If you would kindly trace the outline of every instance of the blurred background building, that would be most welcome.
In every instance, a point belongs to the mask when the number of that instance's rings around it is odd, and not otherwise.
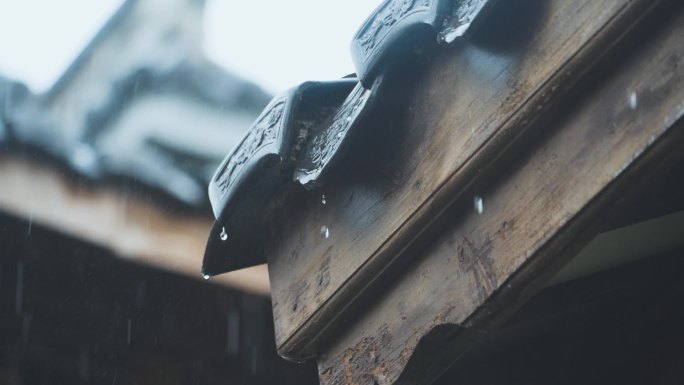
[[[162,1],[150,0],[129,0],[124,3],[47,92],[34,95],[22,84],[10,79],[0,80],[3,161],[0,165],[1,182],[0,205],[4,211],[108,248],[119,254],[165,269],[198,277],[203,248],[211,221],[206,187],[213,171],[270,99],[270,95],[254,84],[213,64],[202,53],[203,1],[187,0]],[[265,269],[252,273],[237,274],[237,280],[222,276],[219,281],[267,293],[268,287]]]
[[[276,356],[265,266],[220,276],[206,283],[200,278],[202,252],[212,221],[205,188],[214,170],[271,98],[271,93],[208,60],[202,49],[204,0],[126,0],[48,91],[37,95],[18,80],[0,76],[0,384],[149,384],[270,383],[291,384],[316,383],[315,368],[288,363]]]

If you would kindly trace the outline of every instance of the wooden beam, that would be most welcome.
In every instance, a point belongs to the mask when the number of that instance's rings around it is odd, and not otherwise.
[[[636,0],[561,0],[543,2],[503,1],[485,27],[469,39],[452,47],[427,53],[426,63],[393,85],[396,103],[363,131],[343,169],[314,192],[291,194],[268,247],[277,345],[281,354],[296,360],[317,356],[322,384],[365,384],[430,383],[478,338],[478,334],[497,328],[578,251],[613,220],[614,203],[650,185],[644,181],[662,175],[656,171],[680,158],[684,137],[680,121],[684,112],[684,49],[680,43],[684,32],[682,7],[675,2]]]
[[[335,320],[352,316],[344,312],[372,294],[363,294],[371,283],[392,272],[391,266],[410,259],[404,251],[443,217],[445,208],[496,158],[511,148],[512,142],[530,130],[534,122],[566,93],[582,74],[613,47],[630,28],[658,2],[647,1],[607,0],[601,1],[574,0],[539,2],[510,1],[493,10],[487,26],[469,40],[434,53],[427,64],[396,86],[402,102],[366,130],[368,134],[362,140],[372,143],[347,162],[348,172],[342,173],[322,188],[293,203],[274,241],[268,260],[271,280],[277,343],[282,354],[296,359],[314,355],[328,334],[334,333]],[[329,237],[320,237],[321,226],[329,228]],[[321,194],[325,194],[327,205],[320,204]],[[487,198],[485,210],[492,209]],[[619,97],[628,101],[629,93]],[[528,151],[523,146],[516,151]]]
[[[503,155],[468,182],[467,188],[455,195],[451,209],[445,211],[450,217],[435,240],[419,252],[412,253],[413,260],[382,289],[377,288],[362,310],[350,319],[338,336],[331,338],[319,353],[319,371],[323,384],[358,384],[431,383],[482,335],[499,326],[535,293],[561,267],[601,230],[623,198],[636,190],[649,189],[650,177],[660,175],[674,160],[681,161],[684,142],[684,81],[683,61],[684,11],[673,5],[654,22],[629,37],[629,44],[617,55],[602,63],[602,70],[583,78],[582,91],[563,99],[563,108],[538,121],[536,128],[537,137],[514,155]],[[472,208],[475,196],[482,198],[482,207]],[[590,8],[601,2],[584,3]]]
[[[173,213],[164,209],[147,197],[108,185],[85,183],[57,168],[38,161],[12,154],[0,154],[0,210],[23,218],[29,222],[42,224],[87,241],[110,249],[123,258],[199,279],[205,243],[212,224],[212,216],[186,213]],[[214,277],[210,282],[237,288],[262,295],[268,295],[269,285],[266,267],[263,265]],[[26,233],[30,236],[31,229],[29,225]]]

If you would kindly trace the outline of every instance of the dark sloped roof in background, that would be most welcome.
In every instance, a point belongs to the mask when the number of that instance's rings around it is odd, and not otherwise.
[[[152,67],[141,68],[116,83],[106,104],[88,114],[87,120],[91,128],[83,143],[72,143],[59,136],[59,129],[49,115],[44,114],[36,97],[23,84],[6,79],[0,79],[0,102],[3,107],[0,113],[0,147],[11,150],[28,149],[35,150],[35,154],[57,162],[79,176],[94,182],[121,179],[132,181],[151,188],[184,205],[201,209],[209,207],[205,190],[212,172],[221,160],[201,148],[183,149],[172,146],[157,138],[147,138],[149,153],[129,152],[103,148],[94,145],[128,104],[134,103],[137,96],[145,94],[181,94],[185,97],[195,99],[199,104],[218,109],[239,109],[256,115],[271,97],[255,85],[233,76],[209,63],[203,68],[197,68],[184,64],[165,72],[161,72]],[[104,150],[126,156],[113,163],[103,161],[100,153]]]
[[[121,116],[137,102],[143,98],[172,96],[185,101],[190,105],[213,111],[227,118],[225,135],[234,136],[246,128],[272,97],[256,85],[237,76],[205,59],[180,51],[179,55],[186,58],[172,64],[141,58],[138,66],[130,69],[109,84],[106,99],[88,110],[83,118],[87,129],[79,139],[67,135],[58,118],[46,106],[60,96],[78,76],[79,71],[87,71],[89,61],[100,44],[123,28],[123,21],[140,0],[128,0],[109,20],[47,94],[35,95],[22,83],[0,77],[0,148],[11,151],[30,151],[30,157],[45,158],[66,168],[85,180],[96,182],[123,180],[145,186],[184,206],[204,210],[209,209],[206,188],[213,171],[230,148],[224,148],[219,156],[216,151],[217,136],[223,133],[201,131],[203,127],[184,127],[185,135],[203,135],[205,139],[189,141],[173,137],[173,129],[169,129],[161,136],[138,131],[130,141],[135,147],[117,149],[116,144],[101,138],[111,137]],[[240,118],[233,122],[228,118],[234,115]]]

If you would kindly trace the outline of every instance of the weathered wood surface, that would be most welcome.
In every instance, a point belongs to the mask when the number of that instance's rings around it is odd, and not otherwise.
[[[657,2],[617,0],[594,1],[583,0],[559,1],[507,1],[493,11],[489,24],[470,40],[436,52],[426,65],[400,86],[405,103],[368,129],[386,133],[374,147],[342,166],[350,170],[290,206],[286,226],[280,226],[269,256],[269,263],[277,343],[282,354],[295,358],[314,354],[336,317],[348,317],[345,310],[364,296],[364,290],[396,261],[408,258],[404,249],[432,222],[442,217],[442,211],[476,174],[509,144],[510,140],[531,126],[530,116],[537,117],[584,71],[604,52],[608,50],[631,25]],[[486,213],[494,207],[488,192],[480,191],[485,197]],[[503,280],[485,281],[481,283],[492,290]],[[411,297],[420,302],[426,293],[417,291]],[[329,229],[329,238],[320,235],[323,225]],[[513,263],[504,270],[509,273],[515,271]],[[629,95],[620,95],[620,101],[627,101]],[[526,258],[518,255],[517,264]],[[326,205],[320,201],[324,193]]]
[[[359,384],[430,383],[482,333],[497,326],[601,228],[602,221],[625,193],[650,187],[639,184],[671,158],[683,158],[684,134],[684,13],[680,7],[671,9],[676,16],[651,25],[647,35],[631,36],[633,52],[608,60],[599,75],[587,78],[581,93],[565,100],[564,110],[538,123],[539,137],[518,160],[499,159],[494,175],[487,170],[471,181],[471,185],[449,212],[452,217],[441,236],[418,257],[383,291],[376,291],[375,298],[338,338],[331,342],[318,358],[322,384]],[[483,211],[480,215],[472,207],[472,197],[476,194],[483,198]]]
[[[205,241],[212,222],[211,216],[178,212],[172,213],[139,192],[129,192],[112,186],[84,184],[58,168],[10,154],[1,154],[0,159],[0,210],[10,213],[34,223],[46,225],[59,231],[107,248],[117,254],[130,260],[199,279]],[[221,284],[264,295],[269,293],[267,269],[263,265],[215,277],[211,283]]]
[[[681,305],[684,300],[684,251],[681,247],[669,253],[659,255],[540,291],[502,327],[482,337],[434,385],[448,385],[469,384],[473,385],[564,384],[680,384],[682,376],[681,364],[684,360],[684,353],[680,348],[684,342],[684,309]]]

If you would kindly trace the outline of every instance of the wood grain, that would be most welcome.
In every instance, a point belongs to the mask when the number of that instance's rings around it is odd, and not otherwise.
[[[268,260],[271,283],[277,344],[281,354],[295,359],[316,354],[319,345],[334,328],[336,317],[350,317],[345,310],[362,298],[368,285],[381,277],[404,255],[403,251],[440,213],[459,191],[516,136],[532,125],[531,119],[549,106],[574,80],[615,43],[628,27],[657,2],[614,0],[597,1],[573,0],[569,1],[511,1],[493,12],[490,28],[483,29],[469,41],[436,52],[427,59],[428,63],[400,86],[403,101],[366,129],[383,133],[379,140],[369,135],[369,145],[356,152],[357,158],[348,160],[345,170],[323,188],[307,194],[289,207],[286,225],[282,225],[272,242]],[[330,238],[321,237],[321,226],[329,228]],[[327,205],[321,203],[321,194],[326,196]],[[489,210],[488,198],[484,209]]]
[[[486,171],[472,180],[470,186],[449,212],[452,218],[436,242],[421,252],[402,274],[382,292],[376,291],[374,300],[348,324],[346,331],[323,351],[318,359],[322,384],[357,384],[430,383],[482,333],[495,327],[522,303],[596,233],[621,196],[634,190],[649,189],[649,184],[642,185],[664,160],[683,157],[681,149],[684,144],[684,45],[684,15],[679,7],[676,16],[653,31],[651,36],[638,38],[638,51],[609,61],[612,65],[602,70],[602,77],[591,77],[583,92],[568,99],[563,111],[549,121],[539,121],[540,138],[514,161],[501,158],[493,174]],[[483,198],[483,211],[480,215],[472,208],[471,197],[476,194]]]

